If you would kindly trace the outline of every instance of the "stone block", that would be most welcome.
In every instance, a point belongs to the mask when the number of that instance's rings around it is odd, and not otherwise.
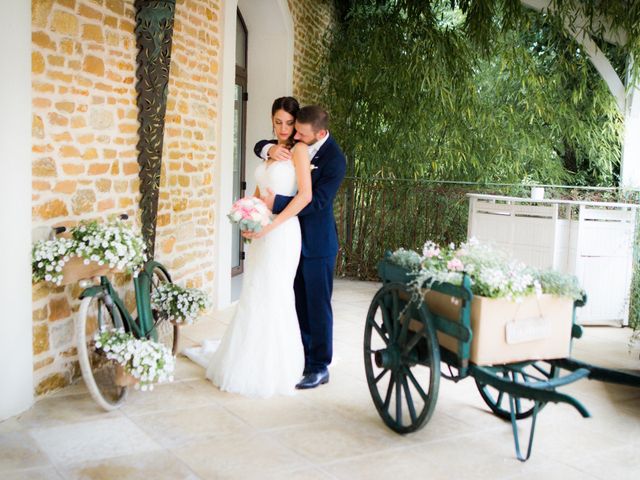
[[[43,55],[36,51],[32,51],[32,74],[39,74],[45,72],[45,63]]]
[[[98,153],[96,149],[92,147],[86,149],[82,155],[82,159],[86,161],[89,160],[94,160],[98,158]],[[91,173],[91,170],[89,170],[89,173]]]
[[[55,10],[51,22],[51,30],[55,32],[63,35],[76,36],[78,32],[79,26],[78,22],[78,18],[73,14],[58,10]]]
[[[71,118],[71,127],[75,129],[82,128],[86,126],[86,121],[84,117],[82,116],[77,115]]]
[[[104,38],[103,34],[102,27],[98,25],[86,24],[83,27],[82,36],[83,40],[87,40],[94,41],[100,43],[104,43]]]
[[[80,152],[75,146],[71,145],[63,145],[59,150],[60,155],[64,158],[78,158],[82,157]]]
[[[35,177],[53,177],[57,176],[57,173],[55,161],[52,158],[48,157],[46,158],[42,158],[37,160],[32,163],[32,175]]]
[[[33,216],[37,219],[41,219],[45,220],[54,218],[65,217],[69,215],[66,205],[63,201],[59,199],[55,199],[33,208]]]
[[[90,19],[101,20],[104,15],[100,12],[84,4],[80,4],[78,11],[78,15],[85,18]]]
[[[71,314],[71,310],[68,302],[66,298],[67,297],[51,298],[48,305],[49,309],[49,321],[53,322],[69,317]]]
[[[104,62],[100,57],[89,55],[84,58],[83,64],[83,70],[86,72],[100,77],[104,76]]]
[[[32,2],[31,7],[32,23],[32,27],[37,27],[44,28],[47,26],[48,18],[52,8],[53,0],[39,0]]]
[[[101,130],[109,128],[113,126],[114,120],[113,113],[109,110],[98,108],[93,108],[90,113],[90,121],[89,119],[90,126],[94,129]]]
[[[84,173],[85,167],[81,165],[72,163],[66,163],[62,165],[62,168],[64,173],[70,175],[79,175]]]
[[[125,10],[124,4],[124,0],[106,0],[105,4],[106,8],[113,12],[114,13],[119,16],[121,16],[124,14]]]
[[[84,189],[78,191],[72,198],[72,205],[73,213],[77,214],[93,212],[95,209],[96,198],[95,193],[92,189]]]
[[[105,193],[110,191],[111,189],[112,181],[109,179],[103,178],[96,181],[96,187],[99,192]]]
[[[57,350],[65,348],[73,344],[74,334],[74,322],[72,318],[63,322],[58,322],[50,327],[49,337],[52,349]]]
[[[98,211],[101,212],[114,209],[115,207],[115,201],[113,197],[107,199],[99,201],[98,204]]]
[[[56,102],[55,107],[59,110],[68,113],[73,113],[75,109],[75,103],[71,102]]]
[[[49,350],[49,329],[47,323],[42,323],[33,325],[33,354],[38,355]]]
[[[69,381],[66,376],[62,373],[55,373],[48,376],[39,382],[36,387],[35,392],[38,396],[64,387],[68,385]]]
[[[56,50],[56,44],[50,38],[46,33],[40,31],[32,32],[32,43],[37,46],[45,49]]]
[[[48,121],[51,125],[56,126],[66,126],[70,123],[67,117],[54,112],[49,112],[47,116]]]
[[[72,180],[68,180],[62,181],[57,182],[55,186],[54,191],[58,193],[73,194],[76,190],[77,182]]]

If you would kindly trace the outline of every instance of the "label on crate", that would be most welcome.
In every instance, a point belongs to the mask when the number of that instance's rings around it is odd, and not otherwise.
[[[539,340],[551,337],[551,322],[540,315],[535,317],[525,318],[511,321],[506,323],[505,327],[506,339],[506,344],[516,344]]]

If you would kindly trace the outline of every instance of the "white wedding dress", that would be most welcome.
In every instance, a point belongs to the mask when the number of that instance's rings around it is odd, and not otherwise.
[[[206,367],[206,376],[222,390],[254,397],[268,397],[278,394],[294,394],[296,384],[301,380],[304,364],[304,353],[296,311],[293,284],[301,252],[301,236],[298,218],[293,217],[263,237],[246,245],[246,257],[242,291],[233,319],[219,344],[205,341],[202,347],[185,351],[186,356]],[[277,194],[292,196],[298,191],[294,165],[289,161],[279,161],[268,165],[264,161],[255,171],[257,183],[261,192],[266,192],[268,187]]]

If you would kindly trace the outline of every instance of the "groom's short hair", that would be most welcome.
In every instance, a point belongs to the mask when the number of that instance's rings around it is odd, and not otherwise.
[[[310,105],[304,107],[299,110],[296,117],[296,121],[302,124],[310,124],[314,132],[316,133],[321,130],[328,130],[329,117],[328,112],[322,107],[318,105]]]

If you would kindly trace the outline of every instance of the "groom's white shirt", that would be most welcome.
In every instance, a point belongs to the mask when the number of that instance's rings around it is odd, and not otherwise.
[[[314,144],[308,147],[308,151],[310,160],[312,160],[319,150],[329,138],[329,131],[327,131],[327,135],[323,139],[319,140]],[[267,155],[269,150],[274,144],[268,144],[263,147],[261,153],[261,157],[265,160],[267,159]]]

